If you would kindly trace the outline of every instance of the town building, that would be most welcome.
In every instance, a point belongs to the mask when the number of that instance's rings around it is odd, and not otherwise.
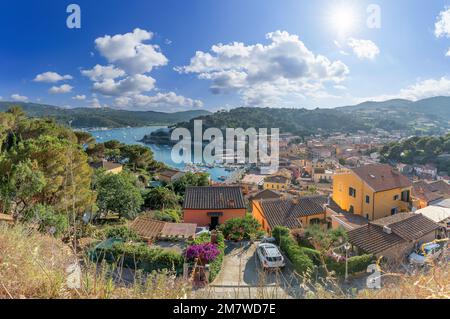
[[[326,168],[314,168],[312,177],[314,182],[317,183],[331,183],[332,181],[333,175],[333,171],[325,169]]]
[[[378,257],[382,256],[389,260],[396,261],[401,261],[405,259],[419,243],[425,243],[433,241],[436,237],[440,229],[440,225],[420,214],[408,213],[402,213],[380,219],[378,220],[369,222],[367,225],[359,227],[348,232],[349,241],[356,249],[358,254],[365,253],[373,254]]]
[[[264,189],[268,189],[282,191],[286,191],[288,188],[290,184],[290,179],[284,176],[269,176],[264,179]]]
[[[207,186],[205,187],[187,187],[183,207],[184,222],[197,224],[199,226],[204,227],[209,226],[212,230],[221,224],[225,223],[228,219],[245,217],[246,213],[246,207],[241,186]]]
[[[443,180],[432,182],[427,182],[422,180],[413,183],[413,197],[416,202],[415,207],[420,209],[432,205],[441,200],[450,198],[450,185]]]
[[[114,174],[118,174],[122,172],[123,170],[123,166],[122,164],[109,161],[108,161],[104,159],[100,162],[92,163],[91,166],[92,168],[97,169],[101,169],[105,170],[106,173]]]
[[[160,170],[157,174],[158,178],[159,176],[159,181],[161,181],[167,183],[171,183],[176,181],[182,177],[183,177],[185,173],[175,169],[171,169],[167,168],[166,169]]]
[[[252,213],[255,219],[261,224],[263,229],[270,234],[274,227],[279,226],[287,227],[292,230],[296,229],[305,228],[313,224],[322,224],[326,219],[326,210],[325,206],[327,202],[327,196],[317,196],[315,197],[296,197],[292,199],[286,199],[282,198],[278,199],[272,199],[252,200]]]
[[[388,165],[380,164],[373,164],[355,168],[345,169],[336,173],[333,177],[333,200],[344,210],[364,217],[369,220],[375,220],[402,212],[410,211],[412,184],[408,178],[392,168]]]

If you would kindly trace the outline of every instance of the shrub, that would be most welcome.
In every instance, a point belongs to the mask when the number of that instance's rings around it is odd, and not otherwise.
[[[140,241],[140,237],[139,236],[136,232],[129,228],[125,226],[113,226],[105,229],[104,233],[104,237],[107,238],[119,238],[126,242],[129,241]]]
[[[97,262],[101,261],[103,258],[110,263],[114,262],[118,262],[125,267],[135,269],[141,269],[147,272],[166,270],[173,270],[178,273],[182,273],[183,264],[184,260],[181,254],[170,250],[166,250],[159,248],[150,248],[144,244],[120,243],[116,243],[112,247],[103,249],[100,253],[97,253],[95,258]]]
[[[290,232],[288,228],[280,226],[275,226],[273,230],[272,231],[272,236],[276,239],[279,244],[281,239],[283,237],[289,236]]]
[[[157,220],[168,222],[179,223],[181,222],[181,213],[179,210],[171,209],[167,209],[163,211],[156,211],[154,214],[154,218]]]
[[[175,209],[179,206],[180,198],[173,191],[168,188],[164,187],[159,187],[149,190],[144,196],[144,200],[145,200],[144,204],[146,208],[159,210],[162,209]]]
[[[226,239],[235,241],[248,240],[256,237],[260,237],[264,234],[258,221],[251,216],[248,215],[242,218],[234,218],[229,220],[222,225],[219,228],[223,233]]]
[[[214,261],[209,264],[210,268],[209,278],[209,282],[213,282],[215,278],[216,278],[222,267],[222,265],[225,253],[225,243],[224,236],[221,232],[217,232],[217,247],[220,253],[219,254]],[[193,244],[209,243],[211,242],[211,238],[210,234],[206,233],[204,233],[197,237],[192,243]]]
[[[321,255],[319,251],[306,247],[300,247],[301,252],[308,256],[316,266],[320,266],[322,264],[321,259]]]
[[[188,260],[193,261],[197,259],[201,262],[204,262],[209,263],[215,260],[220,253],[220,252],[216,245],[212,243],[201,243],[203,244],[198,244],[190,246],[187,250],[186,252],[186,256]]]
[[[314,266],[313,262],[308,256],[298,245],[294,239],[289,235],[288,236],[284,236],[280,238],[280,248],[286,255],[292,263],[294,267],[295,271],[301,275],[303,275],[312,270]]]
[[[67,216],[63,214],[56,213],[52,207],[40,204],[39,204],[26,212],[24,217],[24,221],[37,224],[40,232],[46,233],[50,233],[56,237],[61,237],[66,233],[69,228],[69,221]]]
[[[368,266],[372,263],[374,259],[373,255],[362,255],[360,256],[356,256],[348,258],[348,273],[351,274],[362,272],[366,271]],[[339,262],[331,257],[326,257],[326,263],[328,271],[333,271],[339,276],[345,276],[345,265],[346,265],[345,261]]]

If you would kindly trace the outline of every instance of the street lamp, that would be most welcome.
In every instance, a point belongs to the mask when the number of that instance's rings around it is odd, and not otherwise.
[[[351,247],[350,243],[346,243],[344,246],[344,248],[346,252],[346,259],[345,263],[346,261],[345,272],[345,281],[347,281],[348,277],[348,252]]]

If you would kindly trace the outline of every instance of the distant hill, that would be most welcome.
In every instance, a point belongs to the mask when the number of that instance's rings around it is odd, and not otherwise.
[[[175,127],[184,127],[193,130],[194,119],[202,120],[204,128],[215,127],[223,129],[227,127],[235,128],[240,127],[245,129],[250,127],[261,128],[280,128],[281,133],[292,133],[296,135],[305,136],[318,133],[327,134],[336,132],[349,133],[360,131],[370,131],[374,129],[382,129],[386,131],[405,131],[411,134],[442,134],[450,129],[450,98],[441,96],[422,100],[415,102],[403,99],[397,99],[380,102],[366,102],[356,105],[339,107],[332,109],[316,109],[312,110],[302,109],[254,108],[244,107],[233,109],[229,111],[222,111],[192,119],[188,121],[178,123]],[[146,142],[162,141],[167,140],[169,133],[159,132],[144,138]]]
[[[392,130],[396,128],[406,130],[408,129],[416,133],[424,132],[430,134],[438,134],[450,128],[450,97],[443,96],[439,96],[415,101],[397,99],[380,102],[366,102],[356,105],[336,108],[336,110],[355,116],[368,123],[372,123],[376,127],[388,130]]]
[[[47,117],[53,118],[60,123],[67,124],[71,121],[71,127],[78,128],[108,127],[112,128],[129,126],[134,127],[153,125],[172,125],[179,122],[189,121],[190,119],[201,116],[211,114],[210,112],[203,110],[197,110],[171,113],[167,113],[151,111],[129,111],[106,108],[97,109],[91,108],[76,108],[70,109],[49,105],[31,103],[15,102],[0,102],[0,111],[7,111],[12,105],[20,106],[29,116],[42,118]]]
[[[288,132],[300,135],[337,132],[350,133],[360,130],[383,129],[387,131],[403,130],[408,131],[412,134],[440,134],[450,129],[450,97],[440,96],[416,101],[397,99],[380,102],[366,102],[356,105],[340,107],[332,109],[316,109],[312,110],[296,108],[257,108],[241,107],[230,110],[213,113],[203,110],[168,113],[149,111],[129,111],[106,108],[99,109],[87,108],[81,108],[67,109],[54,106],[30,103],[8,102],[0,102],[0,111],[4,111],[13,105],[20,105],[28,115],[34,117],[51,117],[62,123],[71,123],[74,128],[143,126],[150,125],[163,125],[193,128],[193,119],[202,119],[205,127],[215,127],[222,128],[231,127],[280,128],[281,132]]]

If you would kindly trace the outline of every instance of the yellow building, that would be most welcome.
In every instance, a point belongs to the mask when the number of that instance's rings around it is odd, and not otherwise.
[[[375,220],[402,212],[410,211],[409,206],[411,202],[411,196],[412,184],[407,177],[396,171],[388,165],[380,164],[373,164],[356,168],[348,169],[335,173],[333,177],[333,200],[343,209],[351,213],[359,215],[371,220]]]
[[[264,189],[277,190],[281,191],[285,191],[289,188],[290,181],[287,177],[283,176],[269,176],[264,179]]]
[[[252,200],[252,215],[261,225],[264,231],[270,234],[275,226],[281,226],[286,227],[292,230],[306,228],[314,224],[325,225],[326,217],[325,203],[328,201],[326,196],[317,196],[313,197],[299,197],[291,199],[277,198],[279,199],[268,199]]]
[[[118,163],[111,162],[106,160],[102,160],[102,162],[95,163],[91,164],[91,168],[92,167],[95,169],[104,169],[106,173],[114,174],[118,174],[122,172],[123,170],[123,165]]]

